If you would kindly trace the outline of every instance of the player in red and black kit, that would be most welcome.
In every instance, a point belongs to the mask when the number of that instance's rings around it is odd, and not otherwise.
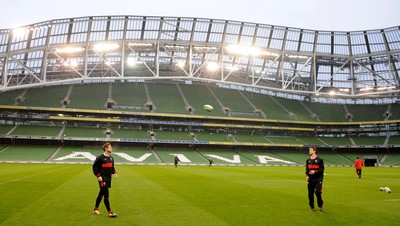
[[[322,185],[324,174],[324,163],[322,159],[317,156],[317,149],[314,147],[309,147],[309,153],[310,157],[306,162],[306,178],[308,182],[308,193],[309,205],[312,211],[315,211],[314,204],[314,191],[317,198],[317,203],[320,210],[320,211],[324,211],[322,196]]]
[[[176,157],[175,155],[174,160],[174,165],[176,169],[178,165],[178,164],[180,161],[180,160],[177,155]]]
[[[97,179],[99,184],[100,190],[96,199],[95,207],[93,211],[94,214],[100,214],[98,208],[104,196],[104,203],[108,212],[108,216],[113,218],[118,216],[114,213],[113,213],[110,207],[109,198],[109,188],[111,188],[111,179],[112,175],[117,176],[116,171],[114,167],[114,160],[111,156],[112,151],[112,147],[110,143],[105,143],[102,147],[104,153],[97,157],[93,164],[93,172]]]

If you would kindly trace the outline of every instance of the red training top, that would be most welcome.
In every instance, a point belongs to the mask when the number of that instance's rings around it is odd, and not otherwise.
[[[360,159],[356,159],[355,164],[354,162],[354,167],[357,169],[362,169],[362,168],[364,165],[363,161]]]

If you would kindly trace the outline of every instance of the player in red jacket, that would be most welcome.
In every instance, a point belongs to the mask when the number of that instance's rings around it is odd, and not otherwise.
[[[356,172],[359,178],[361,178],[362,166],[363,168],[364,164],[362,160],[358,157],[357,157],[355,162],[354,165],[355,169],[356,167]]]

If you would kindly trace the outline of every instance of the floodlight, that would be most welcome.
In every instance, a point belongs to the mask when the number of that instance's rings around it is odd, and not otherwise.
[[[230,52],[234,54],[237,54],[246,56],[250,55],[253,56],[257,56],[262,54],[262,50],[256,47],[247,46],[237,45],[230,45],[226,47],[229,53]]]
[[[360,91],[368,91],[373,90],[373,87],[363,87],[365,88],[361,88]]]
[[[382,87],[378,87],[378,89],[379,91],[384,90],[391,90],[396,88],[396,86],[380,86]]]
[[[214,71],[218,70],[219,66],[216,62],[209,62],[207,65],[207,69],[210,71]]]
[[[178,66],[180,68],[184,68],[185,64],[184,62],[179,62],[175,65]]]
[[[29,29],[23,28],[17,28],[13,30],[13,33],[14,37],[23,37],[28,30]]]
[[[78,64],[79,63],[75,61],[71,61],[70,64],[71,67],[76,67]]]
[[[104,43],[102,44],[97,44],[93,46],[95,50],[102,52],[107,51],[113,50],[119,48],[120,46],[118,44],[114,43]]]
[[[75,53],[84,51],[85,49],[81,47],[67,47],[65,48],[57,48],[55,51],[55,52],[60,53]]]
[[[329,92],[329,96],[330,95],[332,96],[336,94],[335,91],[334,92],[333,90]]]
[[[136,57],[128,57],[127,60],[127,64],[131,66],[133,66],[139,62]]]
[[[234,66],[228,66],[227,69],[231,71],[238,71],[239,70],[238,67]]]
[[[146,47],[150,47],[154,45],[151,43],[130,43],[127,45],[131,46]]]
[[[290,58],[305,59],[309,57],[308,56],[296,55],[288,55],[289,59]]]

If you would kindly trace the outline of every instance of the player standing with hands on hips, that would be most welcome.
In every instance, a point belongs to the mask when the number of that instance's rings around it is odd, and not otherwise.
[[[309,153],[310,157],[306,162],[306,178],[308,182],[308,193],[309,205],[311,209],[311,211],[315,211],[314,204],[314,192],[317,198],[317,204],[320,210],[320,211],[324,211],[324,209],[322,197],[322,185],[324,174],[324,163],[322,159],[317,156],[317,149],[314,147],[309,147]]]
[[[108,212],[108,216],[112,218],[117,217],[117,214],[113,213],[110,207],[109,198],[109,188],[111,188],[111,178],[113,174],[116,178],[118,176],[114,167],[114,160],[111,155],[112,151],[112,147],[110,143],[106,142],[108,143],[103,144],[102,148],[103,150],[103,154],[99,155],[95,160],[92,166],[94,175],[96,176],[99,184],[100,190],[96,199],[95,205],[93,213],[99,215],[100,213],[98,208],[104,196],[104,203],[106,208]]]

